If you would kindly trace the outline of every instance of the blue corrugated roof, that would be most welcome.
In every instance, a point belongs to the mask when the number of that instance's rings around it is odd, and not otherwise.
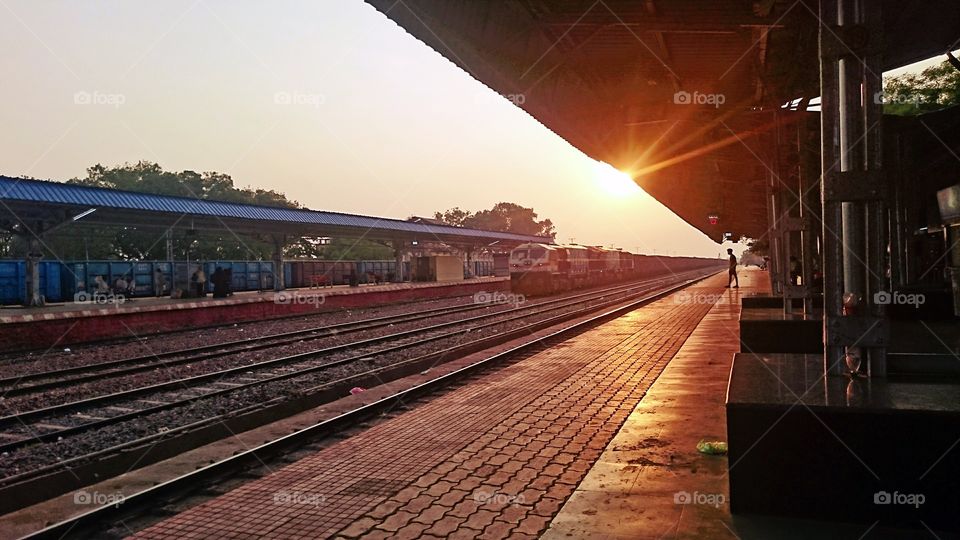
[[[527,242],[541,242],[550,240],[536,236],[411,222],[395,219],[312,210],[273,207],[150,194],[69,184],[59,182],[13,178],[0,175],[0,200],[20,201],[81,206],[87,208],[92,207],[192,215],[234,219],[253,220],[324,226],[333,226],[384,230],[427,235],[448,235]]]

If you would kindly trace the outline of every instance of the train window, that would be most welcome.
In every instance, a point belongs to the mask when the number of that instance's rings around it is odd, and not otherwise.
[[[527,257],[528,250],[524,249],[517,249],[519,250],[514,250],[513,255],[514,259],[526,259]]]
[[[546,254],[546,250],[542,248],[536,248],[530,250],[529,259],[539,259],[544,258],[545,254]]]

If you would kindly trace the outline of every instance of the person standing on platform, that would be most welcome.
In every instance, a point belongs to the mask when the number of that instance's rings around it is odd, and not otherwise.
[[[165,290],[166,284],[165,276],[164,275],[160,268],[156,268],[154,275],[154,288],[155,296],[159,297],[163,296]]]
[[[205,296],[206,276],[201,266],[197,268],[197,269],[191,277],[191,281],[193,282],[195,288],[195,292],[196,296],[201,298]]]
[[[739,285],[737,271],[737,267],[738,261],[731,248],[727,248],[727,252],[729,256],[728,284],[725,288],[731,288],[731,282],[735,283],[732,288],[739,288]]]
[[[213,298],[224,298],[227,296],[226,287],[226,276],[224,270],[218,266],[215,270],[211,277],[211,281],[213,284]]]
[[[113,292],[117,295],[123,295],[127,294],[128,287],[128,283],[124,276],[120,275],[115,281],[114,284],[114,288]]]

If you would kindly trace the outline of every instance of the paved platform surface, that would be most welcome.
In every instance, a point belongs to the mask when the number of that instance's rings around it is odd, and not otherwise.
[[[739,350],[740,295],[770,291],[767,272],[749,270],[740,272],[740,289],[727,289],[712,297],[691,295],[690,301],[708,302],[712,307],[633,412],[551,524],[543,539],[592,538],[605,539],[700,538],[736,538],[728,506],[727,458],[700,454],[695,447],[700,440],[726,440],[725,395],[729,372],[734,354]]]
[[[724,294],[724,275],[714,277],[486,375],[271,474],[139,532],[138,538],[533,538],[542,533],[602,453],[632,410],[713,305],[707,299]]]

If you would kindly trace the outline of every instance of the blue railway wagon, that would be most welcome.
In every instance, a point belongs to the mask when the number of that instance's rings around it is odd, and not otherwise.
[[[7,305],[24,304],[27,295],[26,290],[26,261],[2,260],[0,264],[0,304]],[[40,261],[39,266],[40,292],[46,302],[58,302],[63,301],[61,282],[61,266],[59,262],[53,261]]]
[[[489,276],[493,275],[493,261],[470,261],[469,265],[465,260],[464,262],[464,276],[470,275],[477,277]]]
[[[482,261],[473,261],[474,269],[474,275],[479,277],[488,276],[494,276],[494,262],[491,260],[484,260]]]
[[[396,262],[388,260],[377,260],[375,261],[359,261],[356,263],[357,267],[358,278],[361,283],[365,283],[372,282],[368,274],[371,273],[377,275],[382,281],[390,280],[395,274]]]
[[[270,261],[205,261],[204,270],[207,276],[207,292],[213,292],[212,276],[217,267],[226,270],[231,270],[232,276],[231,287],[233,291],[269,290],[274,287],[274,263]]]
[[[99,275],[111,286],[117,278],[123,276],[126,280],[132,278],[137,279],[134,270],[135,263],[127,261],[71,261],[63,264],[61,281],[64,297],[71,298],[79,291],[92,291],[96,289],[95,279]],[[152,275],[148,283],[142,285],[138,280],[136,285],[138,292],[152,286]]]
[[[62,274],[62,285],[65,296],[71,297],[80,290],[92,291],[96,289],[95,279],[100,274],[110,287],[118,277],[123,277],[128,280],[133,279],[135,284],[135,291],[134,296],[154,296],[155,269],[159,269],[164,276],[166,285],[165,294],[169,294],[171,286],[175,284],[172,263],[159,261],[72,261],[63,263]]]
[[[350,261],[304,260],[286,261],[285,266],[291,268],[288,275],[290,279],[286,282],[288,287],[298,288],[311,286],[314,276],[325,276],[329,283],[335,285],[349,284],[350,275],[357,272],[357,263]],[[288,269],[284,268],[285,274]]]

